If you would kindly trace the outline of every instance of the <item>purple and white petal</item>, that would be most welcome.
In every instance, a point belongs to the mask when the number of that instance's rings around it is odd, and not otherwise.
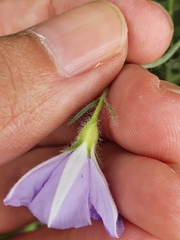
[[[58,165],[62,165],[62,169],[64,164],[68,159],[71,152],[66,152],[64,153],[59,155],[52,158],[47,161],[40,164],[25,174],[13,187],[8,194],[4,200],[4,204],[6,205],[17,206],[28,206],[38,194],[44,186],[44,185],[48,180],[51,175]]]
[[[42,222],[47,224],[50,223],[49,227],[60,229],[64,229],[72,227],[80,227],[85,226],[91,224],[88,201],[89,191],[89,168],[88,164],[86,146],[80,146],[68,156],[68,161],[65,161],[63,167],[60,165],[57,166],[44,186],[39,193],[28,206],[32,213]]]
[[[101,218],[103,222],[106,229],[110,236],[119,238],[118,237],[123,233],[124,229],[124,226],[121,218],[118,213],[116,206],[112,197],[106,180],[101,170],[98,165],[93,151],[91,152],[90,171],[90,198],[91,214],[92,218],[98,219],[98,214]],[[97,213],[97,215],[96,216],[95,209]]]
[[[64,229],[73,227],[77,228],[89,225],[91,225],[91,218],[98,220],[102,219],[104,225],[111,237],[118,237],[122,234],[124,227],[121,218],[118,214],[116,207],[108,187],[106,180],[99,167],[94,154],[94,150],[91,151],[91,160],[88,156],[86,143],[85,142],[75,149],[75,150],[63,153],[37,166],[24,175],[14,186],[4,200],[4,205],[19,206],[27,206],[30,210],[41,222],[46,223],[50,227],[60,229]]]
[[[57,228],[61,229],[72,228],[72,227],[77,228],[93,224],[91,222],[89,208],[89,176],[89,169],[88,162],[87,160],[79,172],[72,186],[69,190],[64,199],[60,209],[59,210],[50,227]]]
[[[81,171],[83,167],[88,161],[87,162],[88,157],[87,154],[86,145],[82,144],[75,150],[72,153],[69,157],[68,161],[64,169],[57,187],[51,207],[50,214],[48,222],[49,227],[53,226],[53,223],[57,217],[61,210],[63,205],[66,200],[67,196],[72,189],[76,180],[81,173]],[[86,174],[88,174],[87,171]]]

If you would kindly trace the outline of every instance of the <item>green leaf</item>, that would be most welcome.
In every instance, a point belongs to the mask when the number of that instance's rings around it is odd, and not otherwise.
[[[99,101],[99,99],[95,100],[94,101],[90,103],[86,106],[79,112],[75,115],[73,119],[69,122],[69,125],[75,122],[76,121],[85,113],[90,109],[95,106],[96,106]]]
[[[107,102],[108,101],[104,100],[104,103],[110,114],[114,122],[117,124],[117,119],[114,112],[112,108]]]

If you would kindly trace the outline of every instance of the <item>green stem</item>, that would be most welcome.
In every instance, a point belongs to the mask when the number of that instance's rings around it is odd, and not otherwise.
[[[99,114],[104,103],[108,90],[108,88],[106,88],[103,92],[100,98],[99,97],[99,101],[95,110],[91,119],[91,120],[96,121],[97,121],[98,117]]]
[[[88,155],[90,158],[91,154],[91,149],[96,147],[98,140],[98,136],[99,136],[97,123],[98,117],[105,100],[108,90],[108,88],[106,88],[103,92],[99,99],[95,110],[92,116],[86,124],[82,129],[79,134],[77,138],[77,140],[72,146],[65,150],[66,151],[73,150],[80,146],[84,141],[86,144]]]
[[[167,0],[168,8],[168,12],[171,18],[173,19],[174,3],[174,0]]]
[[[162,57],[155,62],[150,64],[142,65],[143,67],[147,69],[152,68],[153,68],[157,67],[161,65],[170,59],[174,54],[180,47],[180,40],[174,44]]]

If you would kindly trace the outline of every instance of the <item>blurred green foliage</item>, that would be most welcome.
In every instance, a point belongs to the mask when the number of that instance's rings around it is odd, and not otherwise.
[[[39,222],[36,222],[32,223],[28,225],[23,228],[17,230],[10,233],[4,234],[5,235],[0,235],[0,240],[9,239],[14,236],[18,235],[19,234],[30,232],[35,230],[42,226],[43,226],[43,224]]]
[[[171,59],[164,64],[160,66],[155,69],[150,70],[151,72],[155,74],[161,79],[167,80],[167,81],[175,83],[179,85],[180,85],[180,48],[172,57]],[[155,2],[157,2],[164,6],[169,13],[173,21],[174,25],[174,35],[170,47],[180,39],[180,1],[178,0],[159,0]]]

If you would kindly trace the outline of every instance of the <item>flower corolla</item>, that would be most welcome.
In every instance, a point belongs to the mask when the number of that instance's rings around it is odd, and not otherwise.
[[[4,204],[18,207],[19,206],[27,206],[33,214],[35,216],[42,222],[48,225],[48,227],[60,229],[64,229],[73,227],[77,228],[82,227],[87,225],[91,225],[91,218],[97,220],[102,219],[106,230],[113,237],[119,237],[122,233],[124,229],[121,218],[118,213],[107,184],[105,178],[100,169],[93,151],[91,153],[91,158],[89,158],[85,144],[83,142],[77,149],[66,152],[54,157],[47,161],[40,164],[25,174],[14,186],[4,200]]]

